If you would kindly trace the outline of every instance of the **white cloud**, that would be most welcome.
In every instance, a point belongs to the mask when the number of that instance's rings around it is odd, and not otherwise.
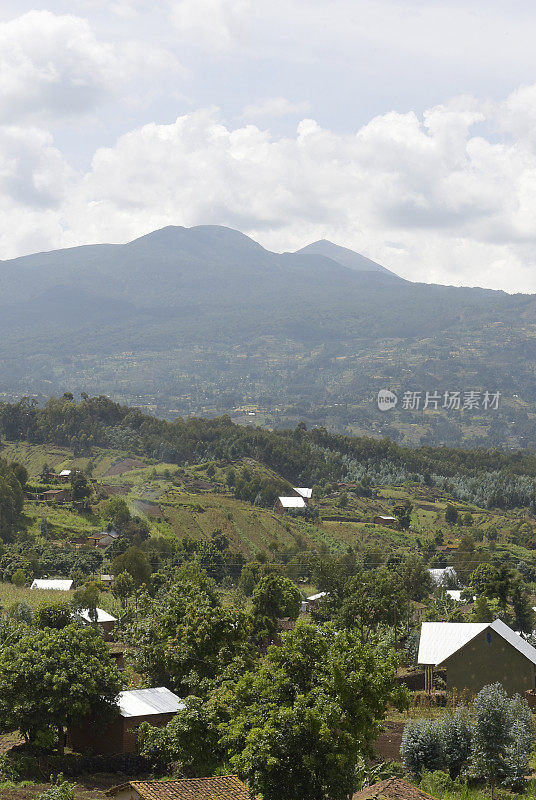
[[[535,112],[536,92],[527,87],[497,104],[464,96],[428,110],[423,114],[390,112],[373,118],[353,134],[334,132],[310,119],[301,120],[294,136],[276,136],[249,123],[235,128],[224,124],[216,107],[186,113],[170,124],[147,124],[120,137],[113,146],[98,149],[85,176],[72,176],[48,138],[32,139],[35,154],[24,170],[22,158],[10,177],[10,158],[1,161],[4,193],[1,207],[16,220],[24,203],[57,246],[100,241],[125,241],[164,225],[222,224],[239,228],[273,249],[294,249],[322,236],[358,250],[411,279],[519,290],[536,290],[533,250],[536,243],[536,150],[530,122]],[[14,255],[24,239],[20,231],[14,234],[6,216],[3,256]],[[497,130],[507,131],[500,139]]]
[[[221,51],[229,50],[235,45],[243,43],[247,34],[249,19],[252,8],[252,0],[170,0],[171,18],[176,30],[179,39],[189,44],[202,45]]]
[[[310,103],[306,101],[293,102],[284,97],[269,97],[247,106],[243,110],[242,117],[246,119],[254,119],[266,117],[273,118],[305,114],[310,111]]]
[[[92,111],[100,102],[115,95],[130,82],[136,81],[138,88],[146,86],[148,81],[155,80],[164,73],[178,72],[179,65],[173,56],[152,45],[132,40],[113,44],[97,39],[86,19],[71,15],[57,15],[44,10],[30,12],[0,25],[0,121],[16,122],[25,119],[54,121],[58,119]]]
[[[9,257],[17,254],[53,248],[62,239],[64,224],[62,209],[68,201],[69,191],[73,186],[76,176],[53,145],[51,134],[39,129],[5,126],[0,128],[0,225],[6,245],[1,257]]]

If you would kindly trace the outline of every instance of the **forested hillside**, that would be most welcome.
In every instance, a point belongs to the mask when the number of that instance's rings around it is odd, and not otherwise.
[[[345,433],[384,435],[408,444],[443,444],[477,447],[483,440],[496,446],[533,446],[535,297],[494,291],[410,283],[356,253],[322,241],[295,253],[272,253],[237,231],[210,225],[189,229],[169,227],[124,245],[97,245],[38,254],[0,263],[0,389],[8,399],[74,391],[103,394],[169,418],[175,414],[213,416],[228,412],[234,420],[276,428],[294,426],[301,420]],[[501,393],[500,407],[486,411],[479,406],[465,409],[401,408],[383,414],[376,406],[376,393],[383,388],[419,392],[488,391]]]

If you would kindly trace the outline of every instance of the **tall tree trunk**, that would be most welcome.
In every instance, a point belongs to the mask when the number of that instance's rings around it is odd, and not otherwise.
[[[64,729],[62,725],[58,725],[58,754],[61,756],[65,755],[64,754]]]

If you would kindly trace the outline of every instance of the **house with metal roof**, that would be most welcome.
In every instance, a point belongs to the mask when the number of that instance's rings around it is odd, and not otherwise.
[[[288,496],[290,497],[281,496],[277,498],[274,507],[275,513],[283,514],[292,509],[304,509],[306,506],[305,500],[300,496]]]
[[[418,657],[418,664],[425,666],[425,685],[428,690],[432,688],[434,667],[441,667],[446,670],[447,689],[465,690],[476,695],[486,684],[500,682],[509,694],[522,693],[536,686],[536,649],[498,618],[493,623],[464,623],[430,622],[422,623]]]
[[[29,589],[67,591],[71,590],[74,581],[70,579],[34,579]]]
[[[93,617],[89,609],[80,609],[73,614],[80,619],[84,624],[95,625],[101,630],[105,638],[111,638],[117,619],[112,615],[100,608],[95,608],[95,617]]]
[[[297,497],[298,496],[302,497],[306,501],[312,499],[312,488],[302,487],[293,487],[293,491],[297,493]]]
[[[250,795],[246,786],[236,775],[181,779],[177,780],[166,780],[130,781],[110,789],[105,793],[116,800],[250,800]]]
[[[131,753],[137,752],[138,744],[138,729],[142,722],[148,721],[152,726],[164,727],[185,704],[179,697],[165,687],[157,687],[148,689],[128,690],[119,693],[117,701],[118,713],[116,718],[104,731],[94,724],[93,720],[89,718],[79,725],[68,729],[67,736],[68,745],[75,751],[84,753],[90,751],[96,754]]]
[[[449,566],[442,568],[433,568],[427,569],[434,585],[439,586],[443,585],[451,581],[457,581],[457,574],[453,566]]]

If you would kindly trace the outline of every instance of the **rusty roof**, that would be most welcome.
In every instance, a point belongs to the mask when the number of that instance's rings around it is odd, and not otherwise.
[[[121,791],[130,788],[136,791],[143,800],[251,800],[247,787],[237,776],[230,775],[215,777],[169,780],[133,781],[114,787],[105,793],[112,798]]]
[[[393,777],[382,781],[366,788],[361,791],[354,794],[352,800],[429,800],[432,796],[425,792],[417,788],[406,781],[397,777]]]

